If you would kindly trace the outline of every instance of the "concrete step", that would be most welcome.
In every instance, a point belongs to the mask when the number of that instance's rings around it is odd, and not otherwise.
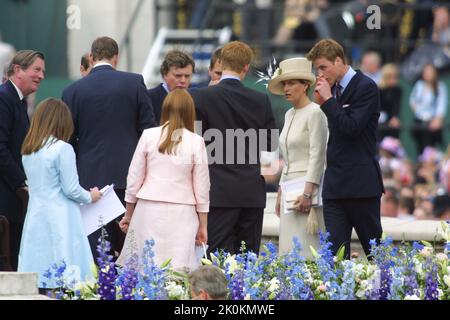
[[[44,300],[49,298],[43,295],[39,295],[37,286],[38,282],[38,277],[37,273],[30,273],[8,272],[0,272],[0,300]]]

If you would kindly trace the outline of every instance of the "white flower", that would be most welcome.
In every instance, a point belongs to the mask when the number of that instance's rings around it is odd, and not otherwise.
[[[230,274],[234,274],[236,270],[239,267],[234,255],[227,257],[224,263],[225,263],[225,267],[228,263],[229,265],[228,269]]]
[[[421,276],[423,276],[423,271],[422,264],[418,259],[414,258],[413,257],[414,266],[415,264],[415,269],[416,273],[420,275]]]
[[[181,285],[177,285],[176,282],[172,281],[168,281],[165,287],[166,291],[167,290],[169,297],[180,298],[182,298],[185,294],[185,292],[182,286]]]
[[[444,275],[443,280],[445,284],[446,284],[449,289],[450,287],[450,275]]]
[[[352,268],[353,272],[359,274],[363,272],[364,270],[364,265],[360,263],[356,263],[354,264],[353,264]]]
[[[426,246],[420,251],[420,255],[426,258],[431,256],[431,255],[433,252],[433,248],[431,247]]]
[[[416,295],[406,295],[404,299],[405,300],[421,300],[419,299],[421,298]]]
[[[86,285],[87,284],[83,282],[80,282],[76,283],[73,289],[75,291],[82,291]]]
[[[317,289],[319,292],[323,293],[327,291],[327,286],[324,284],[322,284],[318,286]]]
[[[251,300],[250,294],[247,293],[244,298],[244,300]]]
[[[442,220],[441,225],[442,230],[439,232],[443,239],[448,242],[449,240],[450,242],[450,227],[444,220],[443,222]]]
[[[448,258],[446,254],[442,253],[438,253],[437,252],[436,257],[439,262],[444,262],[448,260]]]
[[[360,299],[364,299],[366,297],[365,294],[366,291],[360,288],[361,289],[358,289],[356,293],[355,292],[356,297]]]
[[[111,266],[107,265],[100,270],[104,273],[108,273],[110,269],[110,267]]]
[[[441,300],[442,300],[442,299],[444,296],[444,292],[439,288],[437,289],[438,293],[438,299]]]
[[[270,284],[268,289],[270,292],[274,292],[279,289],[279,287],[280,281],[276,278],[274,278],[270,280],[269,283]]]

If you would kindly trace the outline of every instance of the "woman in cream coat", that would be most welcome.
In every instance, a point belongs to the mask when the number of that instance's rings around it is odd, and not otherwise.
[[[279,246],[280,253],[285,253],[291,250],[293,246],[293,237],[297,236],[302,244],[303,250],[302,254],[307,258],[312,258],[310,247],[318,248],[319,242],[318,231],[324,231],[323,209],[318,206],[312,207],[312,200],[317,194],[325,167],[326,147],[328,135],[327,121],[326,117],[317,104],[311,101],[308,96],[308,91],[315,81],[315,76],[311,73],[312,64],[305,58],[293,58],[282,61],[274,76],[270,82],[268,88],[273,94],[284,95],[287,100],[292,103],[293,107],[287,111],[283,128],[280,137],[280,149],[285,162],[280,184],[293,179],[304,177],[305,181],[304,190],[300,190],[293,205],[295,209],[285,214],[284,202],[285,196],[279,187],[276,208],[276,212],[280,219]]]
[[[119,225],[127,234],[122,252],[116,263],[123,266],[134,253],[138,255],[140,262],[146,240],[154,240],[154,260],[159,266],[169,258],[174,269],[194,269],[200,265],[195,253],[195,245],[207,244],[207,214],[209,210],[209,193],[210,185],[207,156],[203,138],[194,133],[195,107],[192,98],[186,90],[176,89],[168,94],[164,101],[161,119],[162,126],[144,130],[138,144],[129,168],[125,198],[127,210]]]

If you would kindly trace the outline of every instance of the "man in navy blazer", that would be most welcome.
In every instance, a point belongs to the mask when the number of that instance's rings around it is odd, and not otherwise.
[[[328,118],[329,136],[327,155],[327,165],[325,173],[323,191],[324,216],[326,228],[330,235],[334,254],[344,244],[346,257],[350,257],[350,245],[352,229],[354,228],[366,254],[370,253],[369,240],[374,239],[379,240],[382,234],[382,229],[380,215],[380,198],[384,190],[380,169],[377,159],[376,133],[380,111],[380,103],[378,87],[372,80],[359,71],[354,71],[346,62],[342,46],[334,40],[326,39],[318,42],[308,53],[307,58],[312,61],[318,73],[318,78],[315,91],[315,96],[322,110]]]
[[[29,121],[25,97],[37,90],[45,75],[45,69],[44,54],[31,50],[24,50],[18,52],[13,58],[7,69],[7,81],[0,86],[0,214],[7,217],[10,229],[10,244],[11,266],[13,270],[17,269],[18,257],[23,224],[27,207],[28,195],[28,189],[26,185],[26,179],[21,159],[21,147],[29,127]]]
[[[118,59],[118,46],[115,40],[108,37],[100,37],[93,42],[91,48],[91,58],[94,66],[88,75],[67,87],[63,92],[62,99],[69,107],[72,113],[74,124],[74,132],[72,140],[77,156],[77,166],[80,182],[83,187],[88,189],[96,186],[100,188],[113,183],[115,190],[123,203],[128,169],[138,141],[143,130],[156,125],[150,98],[141,75],[116,70]],[[119,228],[114,221],[107,226],[107,230],[110,234],[113,250],[120,252],[122,243],[117,238],[123,238]],[[96,250],[97,240],[100,235],[98,230],[89,237],[93,254],[97,256]]]
[[[261,174],[260,163],[260,151],[274,151],[278,144],[278,134],[272,135],[272,130],[278,133],[274,119],[269,98],[266,94],[245,87],[242,82],[249,70],[253,52],[244,42],[229,42],[222,49],[221,61],[223,66],[223,73],[220,82],[215,85],[190,91],[196,105],[197,118],[201,121],[202,131],[208,150],[211,187],[210,194],[210,210],[208,216],[208,251],[213,252],[217,249],[223,249],[233,254],[239,252],[243,240],[247,250],[259,253],[266,196],[265,181]]]
[[[193,73],[195,69],[195,62],[187,53],[175,49],[168,52],[165,56],[160,68],[160,73],[164,81],[157,86],[148,90],[152,103],[156,122],[159,124],[161,115],[163,101],[169,92],[177,88],[187,89],[189,88]]]

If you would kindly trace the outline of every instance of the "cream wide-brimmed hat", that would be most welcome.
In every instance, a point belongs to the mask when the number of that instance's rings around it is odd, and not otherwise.
[[[300,58],[293,58],[284,60],[280,62],[279,66],[274,73],[268,85],[268,90],[272,93],[278,95],[284,95],[284,89],[282,81],[291,80],[306,80],[310,82],[310,85],[314,85],[316,77],[312,72],[312,62],[302,57]]]

